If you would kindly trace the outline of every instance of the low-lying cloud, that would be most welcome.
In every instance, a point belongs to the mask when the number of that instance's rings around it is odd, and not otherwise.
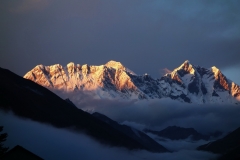
[[[214,132],[219,131],[228,132],[240,127],[240,119],[239,115],[240,111],[240,106],[236,105],[216,104],[203,104],[203,105],[183,103],[166,98],[160,99],[149,100],[133,101],[124,101],[104,99],[93,99],[94,95],[87,94],[80,92],[72,93],[66,95],[61,93],[58,94],[64,98],[70,97],[71,101],[76,104],[77,107],[83,110],[91,113],[95,112],[99,112],[103,114],[120,123],[127,124],[134,127],[139,129],[143,129],[144,127],[159,130],[169,126],[174,125],[184,127],[192,127],[201,133],[205,134]]]
[[[0,111],[0,125],[4,125],[4,132],[7,132],[9,136],[8,137],[5,146],[9,146],[11,148],[16,145],[20,145],[32,152],[45,159],[51,160],[54,159],[73,159],[71,160],[80,159],[88,160],[101,159],[110,159],[123,160],[121,159],[130,160],[146,159],[153,160],[157,159],[172,160],[190,159],[193,160],[203,160],[216,157],[218,156],[210,153],[193,150],[181,150],[177,152],[169,153],[152,153],[145,151],[141,150],[135,151],[130,151],[123,148],[118,148],[105,146],[93,140],[89,137],[81,133],[75,133],[62,129],[57,129],[52,127],[45,124],[42,124],[25,119],[21,119],[9,114]]]

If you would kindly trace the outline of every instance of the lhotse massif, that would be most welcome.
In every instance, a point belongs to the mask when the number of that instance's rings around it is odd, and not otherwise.
[[[74,93],[87,91],[93,93],[95,99],[117,99],[136,100],[169,98],[183,102],[200,104],[211,103],[216,104],[214,103],[240,104],[240,86],[227,78],[219,69],[214,66],[208,69],[196,65],[192,65],[189,61],[185,61],[182,65],[158,79],[152,78],[149,74],[137,75],[119,62],[114,61],[110,61],[104,65],[96,66],[84,64],[84,65],[70,63],[65,67],[59,64],[52,65],[50,66],[38,65],[24,75],[24,78],[31,80],[51,90],[65,92],[66,94],[74,92]]]

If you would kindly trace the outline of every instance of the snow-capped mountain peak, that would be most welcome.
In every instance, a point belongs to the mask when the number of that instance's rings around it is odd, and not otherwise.
[[[181,65],[179,65],[181,66],[175,69],[178,70],[182,70],[180,69],[187,70],[185,71],[191,70],[192,66],[190,63],[191,62],[187,60]]]
[[[136,75],[133,71],[126,67],[120,62],[117,62],[113,60],[111,60],[104,65],[109,68],[114,68],[115,70],[120,69],[129,73],[133,75]]]
[[[29,79],[41,85],[51,89],[60,90],[69,93],[76,93],[84,91],[89,91],[93,93],[95,98],[103,98],[132,99],[145,99],[164,98],[169,97],[183,102],[194,103],[230,103],[239,104],[240,98],[240,87],[236,84],[225,77],[218,68],[214,66],[209,69],[193,65],[188,61],[186,61],[170,73],[167,74],[159,79],[154,79],[149,75],[137,75],[119,62],[111,60],[104,65],[97,66],[84,64],[85,65],[75,64],[72,62],[68,63],[65,68],[58,64],[52,65],[50,66],[38,65],[26,74],[24,78]]]
[[[105,66],[110,67],[115,69],[119,69],[126,70],[126,68],[119,62],[117,62],[112,60],[108,62],[105,64]]]
[[[219,75],[220,70],[215,66],[211,67],[211,69],[212,73],[213,72],[215,77],[217,77],[218,73]]]
[[[179,65],[181,66],[177,68],[173,71],[184,71],[189,73],[190,74],[194,74],[194,73],[196,69],[196,68],[194,65],[190,64],[190,63],[187,59],[182,65]]]

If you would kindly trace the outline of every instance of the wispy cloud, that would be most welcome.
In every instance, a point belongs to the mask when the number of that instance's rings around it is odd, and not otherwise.
[[[171,73],[172,71],[167,68],[164,68],[163,70],[162,68],[160,72],[161,76],[167,74],[167,73]]]

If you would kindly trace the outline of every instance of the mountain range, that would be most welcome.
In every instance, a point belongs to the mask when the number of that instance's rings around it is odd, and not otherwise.
[[[214,103],[240,104],[240,86],[227,78],[218,68],[214,66],[210,68],[204,68],[197,65],[193,65],[188,61],[186,61],[170,73],[168,73],[161,77],[156,79],[147,74],[142,75],[138,75],[120,63],[115,61],[110,61],[103,65],[97,66],[83,64],[85,65],[70,63],[65,67],[59,64],[52,65],[50,66],[38,65],[24,75],[24,78],[35,82],[55,92],[60,91],[66,94],[74,93],[77,98],[77,93],[84,92],[92,93],[93,97],[97,99],[106,99],[143,100],[169,98],[183,102],[201,104],[209,103],[210,104]]]

